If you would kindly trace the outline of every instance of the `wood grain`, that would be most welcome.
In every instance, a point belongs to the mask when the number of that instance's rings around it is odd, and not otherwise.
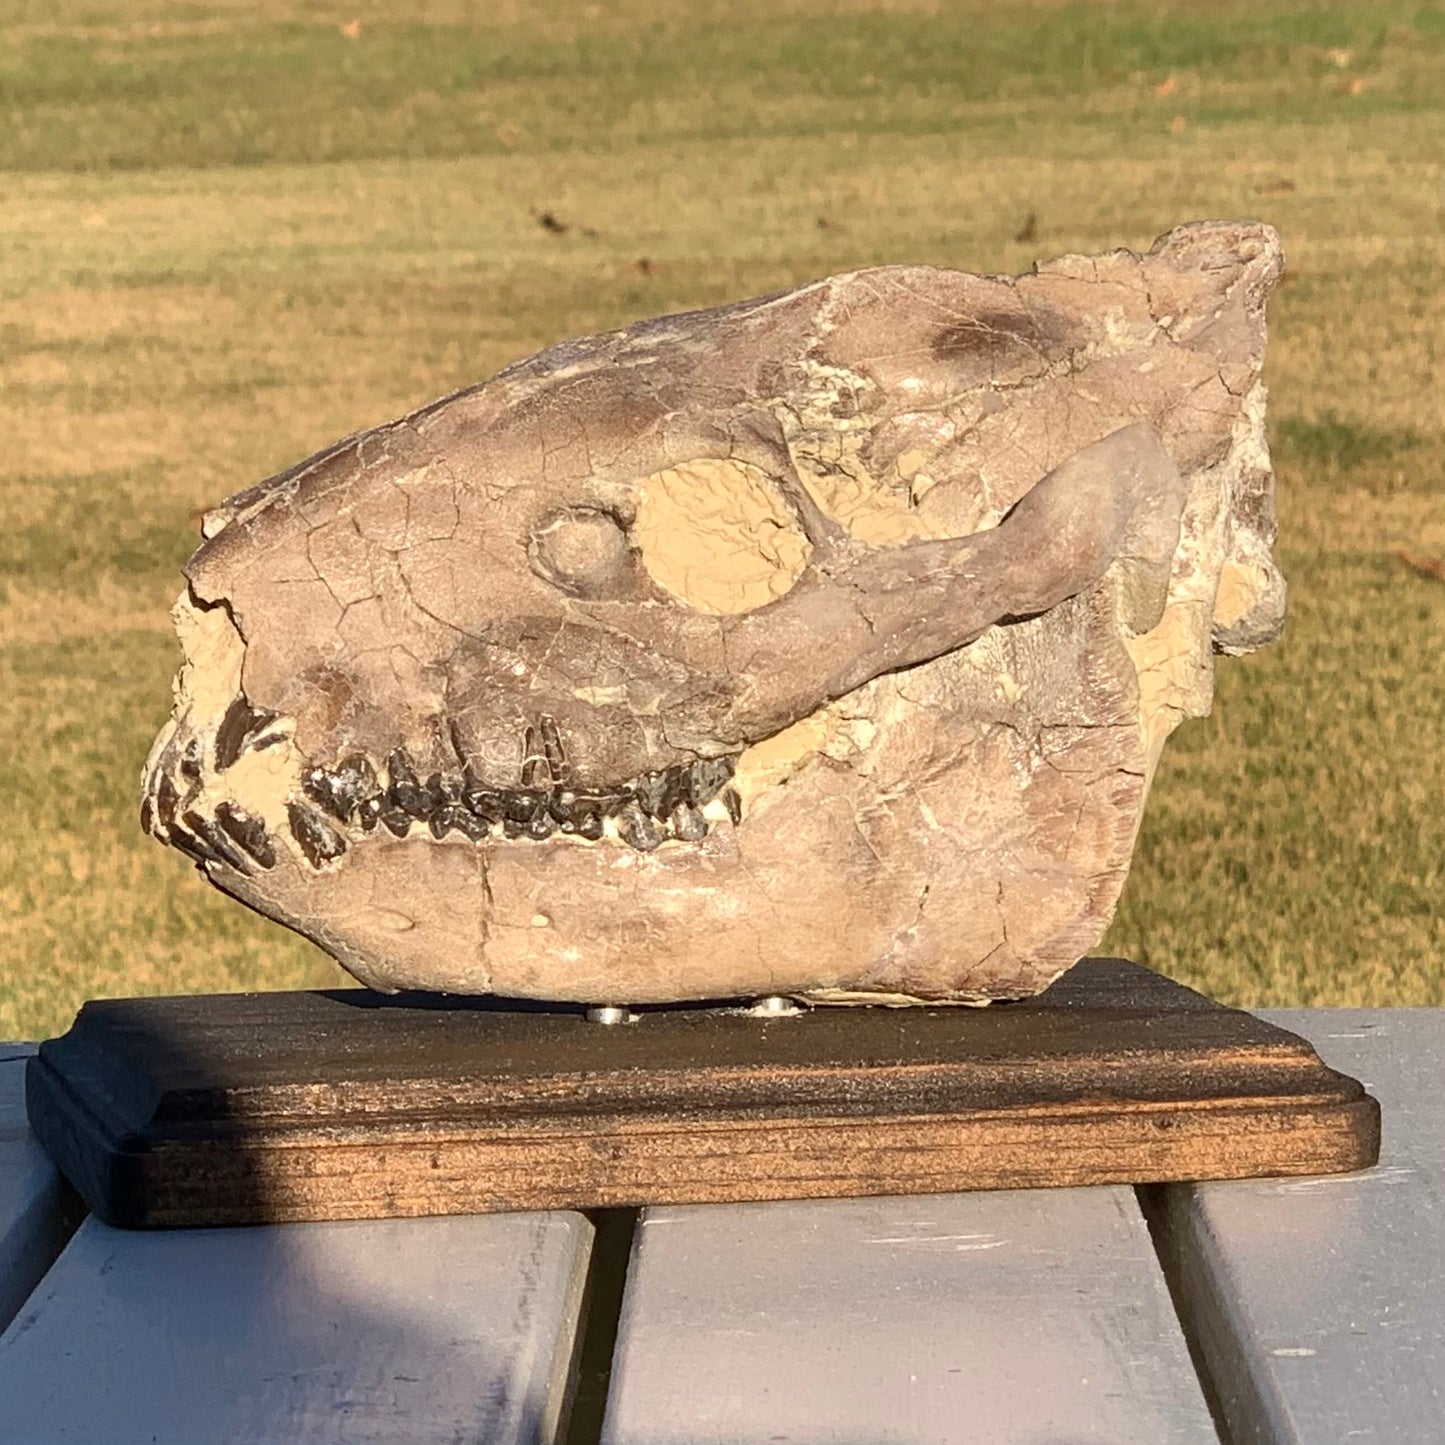
[[[1378,1151],[1378,1108],[1357,1083],[1326,1068],[1305,1041],[1121,960],[1085,960],[1039,998],[984,1009],[824,1009],[768,1020],[721,1008],[654,1009],[631,1025],[599,1026],[574,1009],[350,991],[91,1002],[64,1037],[43,1044],[27,1075],[28,1112],[35,1131],[93,1210],[112,1223],[142,1227],[860,1195],[1337,1172],[1370,1164]]]

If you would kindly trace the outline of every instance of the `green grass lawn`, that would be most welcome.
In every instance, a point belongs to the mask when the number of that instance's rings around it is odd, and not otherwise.
[[[1290,271],[1273,304],[1269,384],[1291,621],[1280,645],[1220,668],[1215,716],[1183,726],[1166,750],[1131,878],[1107,945],[1237,1003],[1445,1004],[1441,897],[1445,836],[1445,584],[1401,561],[1445,551],[1445,4],[1046,3],[762,0],[428,5],[426,22],[396,20],[397,6],[0,0],[0,736],[0,1038],[53,1033],[91,995],[314,985],[342,977],[316,949],[211,891],[181,858],[142,837],[135,819],[138,769],[167,708],[176,652],[167,615],[201,508],[348,431],[383,420],[565,335],[770,290],[862,263],[913,261],[1008,272],[1062,251],[1141,245],[1183,219],[1257,215],[1282,229]]]

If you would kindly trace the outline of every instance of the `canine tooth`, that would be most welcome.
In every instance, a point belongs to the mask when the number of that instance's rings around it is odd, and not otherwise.
[[[265,727],[278,719],[275,713],[252,707],[244,694],[238,694],[228,707],[217,730],[213,743],[214,764],[217,772],[223,772],[236,761],[251,739]]]
[[[731,820],[734,825],[740,824],[742,817],[742,799],[735,788],[727,787],[720,796],[727,809]]]
[[[341,857],[346,851],[346,842],[321,816],[293,800],[287,802],[287,814],[293,836],[310,864],[315,868]]]

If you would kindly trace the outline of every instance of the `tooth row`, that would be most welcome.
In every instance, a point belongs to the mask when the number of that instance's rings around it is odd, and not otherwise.
[[[524,765],[522,787],[503,788],[481,782],[467,765],[459,776],[434,773],[422,780],[405,750],[398,749],[387,758],[385,783],[365,756],[352,755],[330,769],[311,767],[302,779],[305,795],[335,821],[371,832],[380,827],[401,838],[422,823],[440,840],[455,831],[475,842],[490,837],[541,841],[557,833],[594,841],[611,834],[638,851],[651,851],[669,839],[698,842],[712,827],[703,810],[715,799],[721,799],[734,823],[740,821],[741,807],[737,792],[728,786],[736,765],[733,757],[711,759],[642,774],[622,784],[600,788],[545,779],[567,776],[553,740],[543,732],[538,739],[537,766]],[[309,858],[312,850],[299,836],[296,817],[291,824]]]
[[[593,841],[612,836],[637,851],[648,853],[670,839],[695,842],[705,838],[714,824],[704,811],[715,799],[721,801],[734,825],[741,820],[741,800],[731,784],[736,757],[720,757],[643,773],[621,784],[597,788],[573,781],[554,722],[544,716],[540,728],[526,730],[521,787],[499,787],[481,782],[468,764],[458,776],[433,773],[423,780],[404,749],[396,749],[385,762],[385,780],[367,757],[354,753],[332,768],[310,767],[302,779],[304,798],[292,797],[286,804],[288,830],[311,866],[320,869],[344,855],[349,844],[339,825],[356,827],[366,834],[381,828],[400,838],[423,823],[438,840],[456,832],[476,843],[488,838],[542,841],[557,833]],[[203,745],[194,736],[175,763],[184,794],[169,768],[161,768],[153,794],[142,802],[142,826],[158,833],[199,862],[223,863],[241,872],[275,867],[278,855],[263,820],[224,800],[209,817],[192,806],[201,792]],[[266,746],[273,715],[251,709],[242,699],[226,714],[215,744],[217,772],[247,747]]]

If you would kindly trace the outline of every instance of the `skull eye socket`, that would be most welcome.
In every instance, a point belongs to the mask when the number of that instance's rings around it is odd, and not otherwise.
[[[637,560],[622,524],[608,512],[591,508],[576,508],[549,515],[531,536],[528,551],[533,573],[574,597],[599,600],[627,595],[634,589]]]
[[[642,481],[633,536],[647,574],[661,588],[697,610],[715,615],[744,614],[779,599],[792,588],[807,567],[813,549],[775,482],[762,470],[748,463],[720,459],[699,459],[653,474]]]

